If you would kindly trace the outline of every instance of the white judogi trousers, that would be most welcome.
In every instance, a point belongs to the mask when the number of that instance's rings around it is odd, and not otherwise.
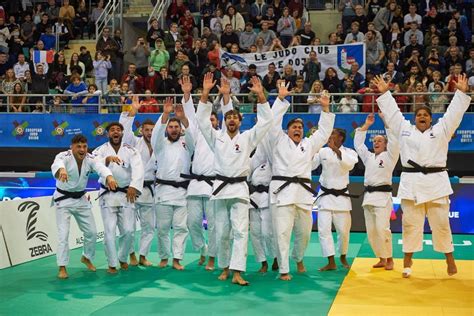
[[[188,235],[188,229],[186,224],[187,220],[187,211],[185,206],[167,205],[160,203],[156,204],[156,215],[158,235],[158,254],[161,260],[171,258],[175,259],[182,260],[184,255],[186,239]],[[171,249],[170,235],[171,227],[173,227],[173,232],[172,247]]]
[[[199,251],[202,256],[216,257],[217,252],[215,222],[215,200],[210,201],[208,197],[191,196],[187,198],[187,206],[188,210],[187,225],[194,250]],[[202,226],[203,219],[203,215],[205,215],[207,221],[208,241],[208,246],[206,243],[203,225]]]
[[[66,266],[69,262],[69,244],[68,237],[69,239],[70,221],[72,215],[75,219],[79,228],[84,233],[84,241],[83,256],[92,261],[95,256],[95,249],[97,237],[97,231],[95,221],[90,207],[81,208],[75,207],[63,207],[65,208],[58,207],[56,210],[56,216],[58,231],[57,262],[58,266]]]
[[[412,200],[401,199],[401,204],[403,212],[402,225],[403,252],[410,253],[422,251],[423,247],[423,231],[425,219],[427,216],[432,233],[433,247],[435,251],[443,253],[450,253],[454,251],[451,231],[449,223],[449,201],[446,196],[444,204],[430,202],[422,203],[416,206]]]
[[[233,198],[229,199],[215,199],[215,206],[216,228],[217,248],[218,268],[225,268],[229,267],[231,270],[242,271],[246,271],[246,265],[248,241],[249,219],[249,202],[238,198]],[[230,247],[231,242],[232,237],[232,252]]]
[[[392,236],[390,228],[390,218],[392,210],[392,202],[388,201],[386,207],[379,207],[368,205],[363,206],[368,239],[376,257],[381,258],[392,258]]]
[[[147,256],[150,250],[152,241],[154,236],[156,224],[155,210],[153,204],[149,204],[135,203],[135,209],[139,218],[141,230],[141,234],[139,246],[139,255],[143,256]],[[132,243],[131,253],[135,253],[134,240],[135,242],[136,221],[134,221],[135,226],[134,229],[133,245]]]
[[[107,257],[109,267],[116,267],[119,265],[119,261],[124,263],[128,262],[128,258],[133,244],[133,239],[135,224],[135,212],[133,204],[127,203],[127,206],[110,207],[112,206],[101,206],[101,211],[104,227],[104,239],[105,253]],[[119,250],[117,255],[116,242],[116,231],[117,225],[119,230],[119,238],[118,242],[119,246]]]
[[[292,258],[297,262],[301,262],[303,259],[305,251],[309,243],[311,235],[312,221],[311,209],[304,209],[294,204],[282,206],[277,206],[276,204],[272,204],[271,206],[274,235],[277,245],[277,255],[279,267],[279,273],[284,274],[289,273],[289,250],[292,231],[294,231],[294,242],[292,254]]]
[[[337,244],[338,252],[342,255],[346,255],[348,251],[351,222],[351,216],[350,211],[334,211],[322,209],[318,211],[318,233],[323,255],[324,257],[335,256],[335,250],[331,227],[333,222],[336,229],[337,235]]]
[[[260,209],[250,208],[250,235],[255,257],[257,262],[262,262],[267,261],[267,258],[275,259],[276,255],[276,245],[274,241],[273,234],[273,228],[271,212],[269,208],[265,207]]]

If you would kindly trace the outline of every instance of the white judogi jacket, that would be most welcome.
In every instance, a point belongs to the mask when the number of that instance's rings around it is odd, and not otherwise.
[[[255,153],[251,160],[251,172],[250,181],[252,185],[256,186],[260,185],[269,186],[271,181],[272,173],[271,166],[264,151],[263,146],[258,146]],[[268,208],[269,206],[269,196],[268,192],[255,192],[250,195],[251,200],[256,203],[259,209]]]
[[[153,181],[155,178],[155,174],[157,166],[157,162],[155,157],[149,149],[144,137],[138,137],[134,135],[132,127],[135,117],[129,117],[127,112],[122,112],[119,121],[124,127],[123,143],[127,144],[135,148],[138,152],[141,158],[144,169],[144,181]],[[137,198],[136,203],[151,204],[153,203],[153,197],[149,188],[144,186],[143,188],[142,194]]]
[[[209,118],[212,110],[212,106],[209,102],[205,104],[200,101],[196,114],[199,128],[211,149],[215,154],[215,170],[216,174],[228,177],[248,177],[250,173],[250,167],[249,158],[250,154],[272,126],[273,116],[268,102],[257,105],[257,123],[249,130],[242,133],[238,133],[231,139],[225,129],[217,131],[212,128]],[[232,184],[228,184],[217,194],[210,199],[221,199],[240,198],[249,201],[249,192],[247,184],[243,182]],[[223,182],[219,180],[215,180],[213,190],[214,190]]]
[[[194,136],[195,147],[192,165],[192,172],[197,175],[211,176],[215,176],[214,163],[214,153],[209,146],[204,137],[199,129],[192,97],[185,103],[183,97],[182,102],[185,114],[190,123],[189,128],[192,128],[192,133]],[[187,196],[207,197],[211,197],[212,193],[212,187],[206,181],[199,181],[194,179],[190,182],[187,193]],[[222,105],[222,113],[224,114],[233,108],[231,100],[227,105]]]
[[[71,150],[68,150],[57,154],[51,168],[52,173],[54,177],[60,168],[65,168],[68,176],[68,182],[62,182],[56,179],[56,187],[62,190],[72,192],[77,192],[84,191],[86,188],[88,179],[91,172],[95,172],[105,179],[113,173],[100,161],[95,160],[93,156],[87,153],[86,156],[82,162],[81,170],[79,171],[76,159],[74,157]],[[90,207],[90,203],[85,195],[79,199],[68,198],[54,203],[57,207]],[[54,199],[64,196],[56,190],[53,195],[53,199]]]
[[[444,116],[434,125],[423,133],[416,128],[410,121],[405,120],[389,90],[377,99],[378,104],[386,119],[386,123],[398,138],[400,145],[400,153],[402,166],[412,168],[406,161],[411,160],[424,167],[445,167],[447,162],[448,146],[452,136],[459,125],[465,112],[468,108],[471,101],[470,97],[464,93],[458,90],[450,103]],[[453,193],[450,183],[448,174],[445,170],[444,172],[427,174],[419,173],[410,173],[402,172],[398,192],[398,197],[402,199],[412,200],[417,204],[439,200],[440,203],[447,203],[446,197]]]
[[[333,113],[322,112],[318,124],[318,130],[311,136],[307,138],[303,138],[299,144],[295,144],[282,129],[282,122],[283,116],[276,121],[268,136],[270,149],[272,154],[270,157],[273,175],[292,177],[298,177],[311,179],[311,172],[312,158],[328,140],[333,128],[335,117]],[[283,181],[272,180],[270,187],[270,197],[271,203],[280,206],[295,204],[302,208],[307,209],[312,207],[313,201],[313,195],[297,183],[291,183],[277,194],[272,193],[276,190],[285,182]],[[275,110],[282,106],[285,112],[291,104],[286,100],[282,101],[277,97],[273,106]]]
[[[185,132],[185,137],[181,136],[177,141],[171,142],[165,134],[166,129],[168,122],[162,124],[160,116],[153,131],[151,141],[156,159],[159,162],[157,167],[156,176],[157,179],[180,182],[187,181],[179,175],[189,173],[191,161],[191,157],[194,151],[194,139],[192,133],[192,128],[188,128]],[[186,198],[187,190],[183,188],[176,188],[169,185],[157,184],[155,188],[155,201],[164,205],[181,206],[186,206]]]
[[[107,166],[110,170],[118,185],[121,188],[129,186],[135,188],[139,193],[143,192],[143,183],[144,175],[142,161],[138,151],[129,145],[122,143],[117,154],[109,141],[95,149],[92,154],[96,159],[105,164],[106,158],[109,156],[117,156],[123,161],[119,164],[112,162]],[[116,207],[128,205],[126,194],[121,192],[113,193],[110,192],[103,195],[100,200],[101,206]],[[99,183],[106,187],[105,177],[100,176]],[[101,188],[100,190],[100,194],[105,190]]]
[[[341,159],[339,159],[335,152],[328,147],[323,148],[314,156],[313,163],[313,169],[316,169],[321,163],[322,167],[322,171],[319,182],[323,187],[330,189],[343,189],[347,187],[349,183],[349,173],[358,161],[357,153],[352,149],[342,146],[338,149],[341,151]],[[343,211],[350,211],[352,208],[350,197],[342,196],[326,195],[319,197],[324,192],[320,189],[317,196],[317,205],[320,210]]]
[[[386,129],[387,137],[388,137],[387,150],[377,155],[374,153],[369,151],[365,143],[367,131],[362,131],[357,127],[354,139],[354,143],[355,149],[365,166],[364,181],[364,186],[369,186],[392,185],[392,179],[393,171],[398,161],[400,150],[398,142],[398,138],[394,135],[390,129]],[[392,196],[392,192],[365,192],[362,206],[371,205],[371,206],[382,207],[386,206],[389,201],[391,201]]]

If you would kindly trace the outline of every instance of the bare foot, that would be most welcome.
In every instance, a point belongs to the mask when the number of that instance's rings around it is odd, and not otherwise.
[[[160,269],[161,268],[165,268],[168,264],[168,259],[162,259],[159,264]]]
[[[129,264],[125,262],[120,262],[120,268],[123,270],[128,270],[129,266]]]
[[[87,269],[93,272],[96,272],[96,268],[89,259],[83,256],[81,258],[81,262],[86,265]]]
[[[139,263],[138,263],[135,253],[131,253],[130,256],[130,265],[133,266],[138,266]]]
[[[272,265],[272,271],[277,271],[279,268],[277,257],[276,259],[275,257]]]
[[[349,269],[350,269],[350,266],[346,258],[346,255],[341,255],[340,258],[341,264],[342,264],[344,268]]]
[[[68,274],[66,270],[65,266],[61,266],[60,265],[59,270],[57,277],[60,279],[66,279],[68,278]]]
[[[149,261],[147,260],[145,256],[141,255],[140,254],[139,265],[147,267],[150,266],[154,265]]]
[[[118,272],[118,271],[115,267],[111,267],[109,266],[108,270],[107,268],[107,273],[112,274],[117,274]]]
[[[446,260],[447,262],[447,272],[449,276],[455,275],[457,272],[457,267],[453,258],[452,262],[451,260]]]
[[[173,259],[172,268],[178,270],[184,270],[184,266],[180,264],[179,259]]]
[[[393,270],[394,268],[394,263],[393,258],[388,258],[386,262],[385,269],[386,270]]]
[[[206,257],[202,255],[201,254],[199,261],[198,260],[198,265],[203,265],[206,261]]]
[[[292,277],[289,273],[283,273],[285,274],[281,274],[279,278],[281,280],[285,281],[289,281],[293,278]]]
[[[307,271],[304,265],[303,261],[299,261],[301,262],[297,262],[297,272],[300,273],[305,273]]]
[[[262,266],[261,267],[258,271],[260,273],[266,273],[268,270],[268,265],[267,261],[263,261],[265,262],[262,262]]]
[[[404,269],[402,275],[403,278],[409,278],[412,272],[411,269],[411,267],[413,263],[410,257],[409,259],[405,257],[404,258]]]
[[[234,271],[232,281],[233,284],[237,284],[241,286],[248,286],[249,284],[249,282],[243,279],[240,272]]]
[[[385,267],[387,262],[386,263],[386,259],[380,258],[379,261],[380,262],[378,262],[371,267],[375,268],[381,268]]]
[[[323,271],[336,270],[337,268],[337,266],[333,263],[329,263],[323,267],[319,269],[319,271]]]
[[[230,273],[229,268],[224,268],[224,269],[220,275],[219,275],[218,279],[222,281],[224,281],[228,279],[229,273]]]
[[[209,257],[208,262],[205,268],[208,271],[213,271],[215,268],[215,258],[213,257]]]

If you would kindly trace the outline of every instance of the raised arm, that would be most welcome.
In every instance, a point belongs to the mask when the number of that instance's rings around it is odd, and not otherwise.
[[[273,121],[273,117],[272,112],[264,94],[264,89],[260,81],[257,77],[252,77],[251,80],[252,86],[249,90],[257,95],[257,123],[248,131],[250,134],[250,141],[253,147],[256,147],[259,142],[263,139],[269,130],[272,126]]]
[[[365,164],[370,155],[370,153],[366,145],[365,146],[365,142],[367,131],[373,124],[375,122],[375,118],[373,113],[372,113],[367,116],[367,117],[364,124],[360,127],[356,129],[354,140],[354,146],[356,151],[363,162]]]
[[[212,150],[214,150],[216,137],[216,131],[212,127],[210,120],[210,116],[212,111],[212,104],[208,100],[210,91],[214,86],[216,82],[213,79],[213,74],[209,72],[205,74],[203,84],[203,89],[198,107],[196,113],[199,128],[204,137]]]
[[[373,80],[379,91],[382,95],[376,100],[379,107],[385,118],[385,122],[388,128],[390,128],[395,135],[399,135],[403,124],[405,120],[395,100],[391,94],[389,90],[389,85],[390,81],[386,82],[385,81],[382,76],[376,76]]]
[[[471,97],[466,94],[469,90],[468,80],[465,74],[459,76],[456,85],[457,90],[446,111],[446,112],[436,125],[441,124],[444,130],[446,136],[450,139],[453,134],[460,124],[462,120],[464,114],[467,110],[469,106],[471,101]]]
[[[318,129],[309,139],[312,144],[312,154],[315,155],[328,141],[333,129],[335,120],[335,114],[329,112],[330,104],[330,99],[328,93],[324,90],[320,99],[322,110],[318,124]]]
[[[129,112],[122,112],[120,116],[119,121],[124,127],[123,142],[135,148],[137,140],[133,132],[133,124],[135,116],[139,108],[141,107],[138,96],[134,95],[132,101],[131,108]]]
[[[385,121],[385,117],[382,112],[378,112],[379,116],[382,120],[383,121],[386,132],[387,138],[387,151],[389,155],[394,162],[395,163],[397,162],[400,154],[400,145],[399,141],[398,134],[395,134],[387,125]]]
[[[163,108],[163,114],[159,118],[154,129],[153,130],[151,138],[151,144],[155,154],[158,154],[163,148],[166,140],[165,133],[170,113],[173,111],[173,102],[171,97],[167,97],[164,103]]]

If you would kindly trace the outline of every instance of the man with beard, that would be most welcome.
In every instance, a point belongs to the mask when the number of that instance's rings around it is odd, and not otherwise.
[[[184,255],[186,238],[188,234],[187,221],[186,197],[189,181],[180,175],[188,173],[190,169],[191,157],[194,151],[194,142],[192,131],[181,104],[174,106],[171,97],[167,97],[163,106],[163,111],[151,136],[151,142],[158,165],[155,180],[157,184],[155,191],[156,213],[158,236],[158,253],[161,260],[159,264],[161,268],[167,267],[169,258],[173,254],[172,267],[177,270],[185,269],[180,263]],[[172,254],[171,252],[169,232],[173,226]],[[181,136],[182,124],[186,128],[185,137]],[[170,118],[174,108],[175,117]]]
[[[187,226],[189,230],[194,250],[200,251],[200,258],[198,264],[203,265],[206,259],[206,254],[209,258],[205,269],[209,271],[214,270],[214,263],[217,252],[215,224],[215,202],[210,200],[212,192],[213,183],[215,179],[214,161],[214,153],[207,143],[203,135],[199,129],[194,106],[191,96],[192,84],[189,77],[183,77],[180,83],[184,94],[182,102],[185,114],[191,122],[192,132],[194,136],[195,145],[192,167],[190,174],[181,176],[190,180],[190,182],[187,193],[187,205],[188,211]],[[230,97],[230,83],[226,80],[221,78],[221,86],[218,92],[223,95],[222,102],[222,110],[223,114],[232,109],[232,103]],[[216,112],[212,112],[210,116],[211,125],[214,130],[218,130],[218,120]],[[208,245],[206,245],[202,223],[203,212],[207,221],[208,241]]]
[[[57,261],[59,268],[58,278],[63,279],[69,278],[65,267],[69,261],[69,244],[68,240],[71,214],[74,217],[80,229],[84,235],[84,250],[80,261],[85,264],[89,270],[95,272],[97,268],[91,263],[95,256],[95,245],[97,237],[96,225],[91,209],[91,204],[85,194],[85,190],[90,173],[95,171],[104,179],[106,179],[107,187],[111,190],[116,190],[117,184],[110,171],[102,162],[94,160],[92,155],[87,153],[88,146],[86,136],[78,134],[72,138],[70,150],[57,154],[51,168],[52,173],[56,179],[56,190],[53,196],[54,203],[56,206],[56,213],[58,232],[58,238]]]
[[[268,145],[271,155],[273,176],[270,185],[270,203],[274,234],[277,244],[277,255],[281,280],[289,281],[292,277],[289,273],[289,252],[291,235],[294,229],[294,238],[293,257],[297,264],[297,270],[300,274],[306,271],[303,261],[304,254],[310,239],[312,220],[313,191],[311,187],[311,162],[313,157],[327,141],[334,124],[335,115],[329,112],[329,97],[325,93],[321,98],[322,111],[318,125],[318,131],[309,138],[304,138],[304,128],[303,121],[299,118],[292,119],[287,125],[288,134],[284,133],[282,129],[282,117],[276,120],[268,136],[269,141]],[[273,106],[274,111],[279,107],[283,107],[284,113],[291,104],[285,99],[290,93],[284,83],[280,83],[278,89],[278,96]]]
[[[315,154],[313,169],[316,169],[320,164],[322,167],[322,172],[320,178],[320,189],[317,196],[316,203],[318,210],[318,226],[319,238],[322,250],[323,256],[328,258],[328,264],[320,269],[320,271],[335,270],[336,266],[334,258],[335,252],[331,228],[333,222],[338,235],[338,247],[341,262],[346,269],[350,267],[347,261],[346,256],[348,251],[351,222],[351,217],[350,212],[351,208],[351,196],[348,192],[349,176],[349,172],[358,161],[357,153],[353,150],[342,146],[345,140],[346,134],[345,130],[336,128],[332,132],[328,142],[328,147],[322,148],[316,156]]]
[[[141,158],[142,164],[144,168],[144,173],[143,192],[137,199],[135,205],[141,225],[141,234],[139,252],[139,260],[137,261],[134,249],[133,242],[130,255],[130,264],[134,266],[139,264],[143,266],[150,266],[153,264],[145,258],[149,253],[155,230],[155,212],[153,203],[154,195],[154,180],[156,168],[156,161],[151,144],[151,136],[155,123],[147,118],[141,125],[141,131],[142,137],[135,136],[132,129],[135,116],[141,106],[139,100],[138,96],[134,96],[130,111],[122,113],[119,121],[124,127],[124,135],[123,142],[131,146],[137,150]]]
[[[257,123],[249,130],[241,134],[239,130],[243,116],[236,110],[228,111],[224,117],[226,130],[218,131],[213,129],[209,119],[212,109],[212,104],[208,102],[209,93],[215,84],[212,74],[207,73],[204,78],[201,99],[196,114],[199,127],[205,139],[215,154],[215,165],[216,179],[213,186],[213,191],[211,200],[215,200],[216,215],[216,226],[218,245],[218,262],[223,271],[219,277],[220,280],[226,280],[233,269],[232,283],[244,286],[249,284],[241,275],[246,269],[249,221],[249,189],[246,183],[250,171],[249,156],[271,127],[273,119],[269,104],[266,100],[261,82],[256,77],[252,77],[252,86],[250,90],[257,95],[258,100],[257,111]],[[233,240],[232,251],[230,251],[231,237],[231,231]]]
[[[120,262],[120,268],[127,271],[128,267],[127,260],[133,243],[135,220],[134,204],[137,196],[143,191],[144,168],[138,151],[126,144],[122,143],[124,127],[118,122],[112,122],[107,126],[107,130],[109,141],[95,149],[93,154],[98,160],[103,162],[111,171],[118,184],[114,191],[109,189],[105,186],[105,180],[102,176],[99,180],[101,186],[99,201],[104,227],[104,245],[109,267],[107,272],[113,274],[117,273],[117,267]],[[117,225],[119,230],[119,250],[117,255],[116,242],[116,233]]]
[[[393,171],[398,161],[400,151],[397,136],[392,133],[390,129],[386,128],[387,137],[383,135],[376,135],[373,139],[373,153],[369,151],[365,144],[367,131],[375,121],[374,114],[369,114],[365,122],[361,127],[356,129],[354,140],[355,149],[360,157],[365,166],[364,181],[365,188],[363,205],[368,238],[370,244],[375,254],[381,260],[372,267],[377,268],[385,268],[385,270],[392,270],[394,266],[392,255],[392,237],[390,229],[390,218],[393,207],[392,200],[392,177]],[[383,117],[380,112],[379,115],[383,121]]]

